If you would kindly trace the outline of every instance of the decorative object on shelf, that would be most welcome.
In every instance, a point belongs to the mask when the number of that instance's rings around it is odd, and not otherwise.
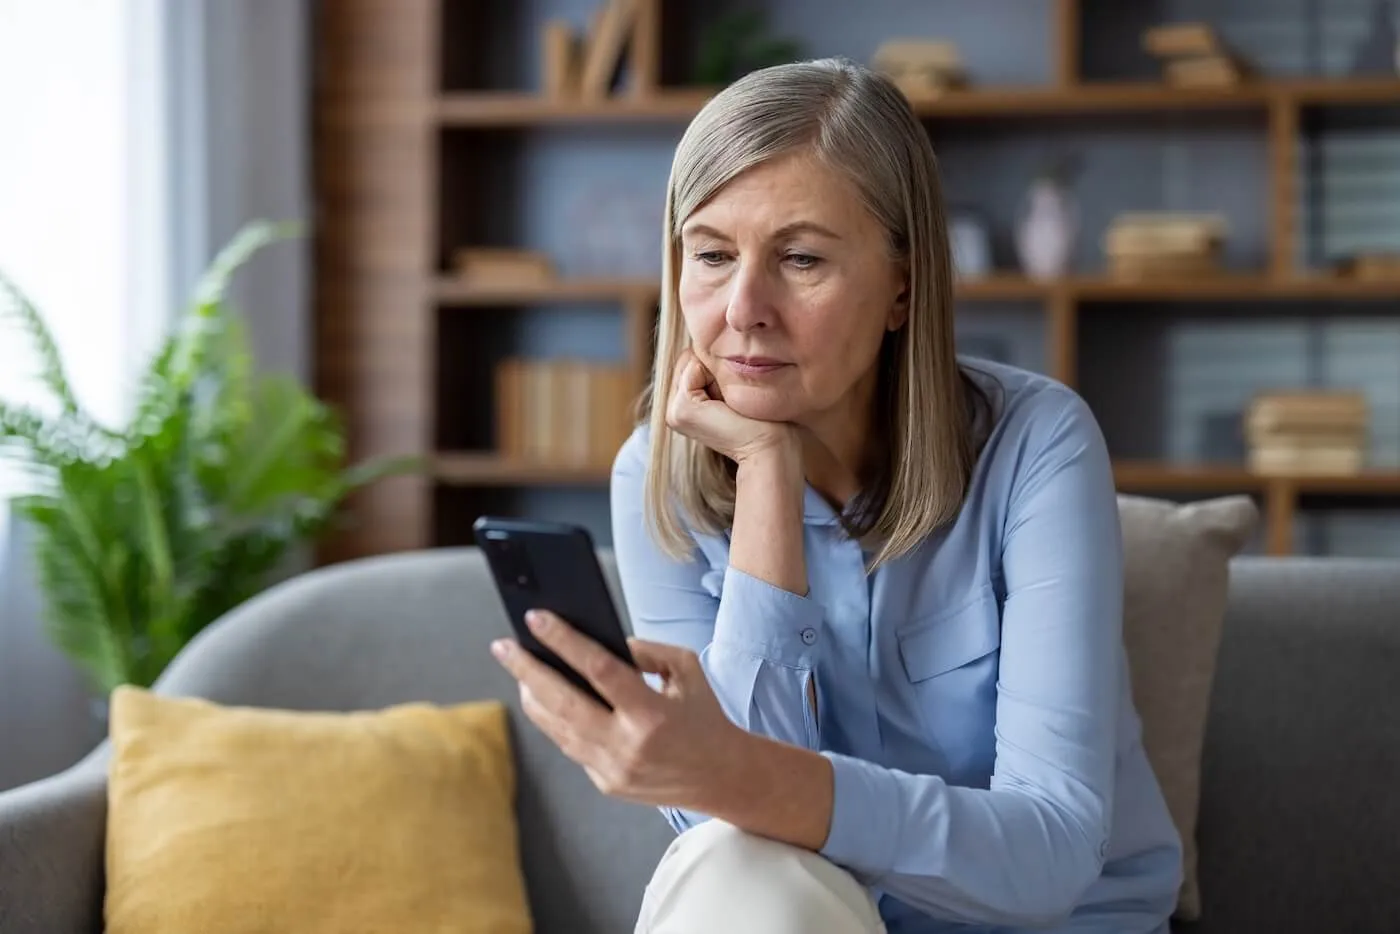
[[[12,501],[16,511],[34,530],[34,559],[43,593],[45,629],[104,699],[119,685],[150,686],[186,644],[215,619],[268,586],[293,548],[313,542],[336,524],[345,498],[368,483],[416,465],[411,459],[345,465],[345,437],[337,414],[289,376],[257,376],[240,315],[225,302],[232,275],[262,247],[292,234],[293,226],[258,223],[247,226],[224,247],[199,281],[190,307],[140,375],[132,417],[122,428],[102,425],[78,403],[47,323],[16,286],[0,276],[0,321],[12,321],[35,349],[41,379],[56,404],[54,415],[0,402],[0,456],[22,465],[33,491]]]
[[[993,260],[989,226],[985,216],[979,211],[969,208],[955,208],[949,212],[949,232],[952,257],[956,276],[962,280],[984,278],[993,272]]]
[[[1240,54],[1225,43],[1210,25],[1199,22],[1160,25],[1148,30],[1143,37],[1144,48],[1162,62],[1164,80],[1169,84],[1181,87],[1227,87],[1237,85],[1252,73],[1252,68]]]
[[[1377,252],[1373,253],[1359,253],[1346,259],[1337,265],[1337,274],[1354,279],[1368,281],[1382,280],[1386,281],[1400,280],[1400,253],[1392,252]]]
[[[534,285],[555,280],[556,274],[552,260],[546,255],[538,251],[502,248],[468,247],[454,251],[454,272],[464,282],[479,286],[508,288]]]
[[[967,84],[967,76],[958,47],[951,41],[936,39],[892,39],[884,42],[877,48],[872,60],[872,67],[889,77],[912,100],[937,96],[951,89],[963,87]]]
[[[1035,279],[1053,279],[1064,275],[1068,270],[1078,235],[1080,209],[1070,189],[1079,161],[1072,157],[1064,157],[1054,161],[1036,177],[1028,190],[1015,233],[1015,242],[1022,269],[1028,277]]]
[[[583,48],[578,34],[570,22],[551,18],[542,26],[541,47],[542,75],[541,87],[545,96],[557,99],[575,96],[579,91]]]
[[[1390,0],[1373,0],[1368,25],[1359,44],[1353,54],[1350,69],[1351,74],[1360,77],[1393,76],[1400,72],[1400,40],[1397,36],[1395,19]]]
[[[1245,415],[1245,432],[1249,450],[1249,467],[1258,474],[1320,476],[1357,474],[1363,469],[1366,460],[1368,425],[1367,398],[1360,392],[1340,390],[1286,390],[1259,394],[1251,403]]]
[[[1116,216],[1105,233],[1103,242],[1109,275],[1119,278],[1130,279],[1189,276],[1221,272],[1224,239],[1227,233],[1227,222],[1222,215],[1175,212],[1129,212]]]
[[[630,374],[626,367],[567,358],[548,360],[509,358],[498,363],[495,372],[496,408],[496,444],[499,454],[508,460],[572,467],[607,467],[633,428]]]
[[[603,0],[591,15],[585,36],[579,36],[571,24],[558,19],[546,21],[542,37],[544,72],[543,86],[546,96],[577,96],[589,100],[599,100],[613,94],[625,50],[631,95],[642,98],[655,93],[659,83],[660,31],[660,0]]]
[[[796,39],[776,37],[769,32],[766,15],[761,9],[752,8],[728,12],[713,18],[704,28],[697,53],[694,69],[690,79],[692,84],[702,87],[723,87],[754,70],[798,60],[803,57],[803,48]]]

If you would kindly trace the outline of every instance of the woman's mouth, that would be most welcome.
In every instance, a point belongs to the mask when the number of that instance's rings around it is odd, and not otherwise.
[[[758,377],[774,373],[790,365],[786,362],[775,358],[756,356],[734,356],[724,358],[727,365],[738,375],[749,377]]]
[[[789,364],[784,360],[780,360],[776,357],[725,357],[724,360],[732,370],[743,377],[760,377],[781,370]]]

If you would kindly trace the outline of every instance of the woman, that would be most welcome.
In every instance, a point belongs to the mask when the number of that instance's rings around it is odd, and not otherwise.
[[[617,455],[611,487],[614,547],[644,679],[555,618],[539,613],[539,637],[590,677],[614,709],[595,703],[506,641],[501,660],[521,682],[523,710],[608,793],[660,807],[679,833],[646,890],[638,932],[930,932],[956,929],[1166,932],[1181,876],[1180,844],[1141,744],[1121,639],[1122,565],[1115,490],[1104,442],[1087,406],[1067,388],[1027,372],[955,358],[950,257],[935,159],[925,132],[896,87],[852,63],[824,60],[765,69],[743,78],[709,102],[680,140],[670,178],[661,313],[648,418]]]

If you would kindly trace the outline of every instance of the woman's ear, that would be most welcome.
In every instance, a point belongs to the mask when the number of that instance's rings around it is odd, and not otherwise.
[[[903,327],[907,322],[909,314],[909,300],[910,290],[908,273],[901,269],[897,293],[887,316],[887,331],[896,331]]]

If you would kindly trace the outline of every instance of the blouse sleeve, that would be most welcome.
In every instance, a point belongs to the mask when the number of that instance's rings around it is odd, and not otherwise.
[[[679,561],[661,551],[650,536],[643,510],[646,457],[645,429],[639,429],[620,450],[613,467],[610,492],[613,547],[621,588],[634,635],[641,639],[687,647],[698,654],[706,675],[728,717],[743,729],[808,749],[817,748],[816,721],[808,700],[808,689],[821,649],[822,608],[814,599],[789,592],[731,567],[714,572],[698,546],[688,559]],[[678,833],[708,816],[666,807],[662,811]]]

